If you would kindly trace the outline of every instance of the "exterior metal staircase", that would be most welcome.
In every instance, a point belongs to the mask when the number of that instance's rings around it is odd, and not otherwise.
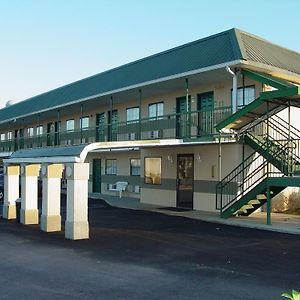
[[[216,189],[216,208],[220,210],[221,218],[227,218],[231,216],[240,215],[248,216],[249,215],[267,202],[267,221],[270,225],[271,202],[271,198],[278,194],[288,186],[300,186],[300,155],[299,151],[300,147],[300,131],[276,115],[279,112],[290,106],[300,107],[300,87],[284,80],[273,77],[269,75],[247,70],[242,70],[243,75],[274,88],[270,91],[261,92],[259,97],[255,100],[215,126],[220,133],[223,129],[229,129],[234,132],[248,145],[255,151],[246,158],[231,172],[218,183]]]
[[[216,193],[217,197],[216,202],[222,218],[226,218],[237,215],[248,216],[267,202],[268,197],[272,198],[282,191],[288,186],[300,186],[300,169],[300,157],[299,153],[300,145],[300,131],[290,125],[282,119],[277,116],[262,121],[255,126],[241,133],[245,143],[249,145],[255,152],[243,160],[241,164],[237,167],[218,183]]]

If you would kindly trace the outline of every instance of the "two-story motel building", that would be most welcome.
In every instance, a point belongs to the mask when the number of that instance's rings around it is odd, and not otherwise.
[[[288,186],[298,186],[298,131],[289,122],[278,117],[277,113],[292,106],[299,106],[300,54],[274,44],[254,35],[235,29],[227,31],[183,45],[64,86],[4,108],[0,110],[0,155],[4,159],[5,183],[3,217],[10,219],[16,216],[15,200],[21,197],[21,223],[26,224],[40,224],[43,231],[61,231],[60,194],[62,177],[67,189],[67,217],[65,225],[66,237],[73,239],[89,238],[89,229],[87,211],[88,193],[117,195],[113,190],[115,182],[128,182],[124,196],[139,198],[141,202],[169,207],[180,207],[204,211],[221,211],[221,217],[225,218],[238,214],[248,215],[266,203],[270,217],[271,198]],[[40,217],[37,208],[37,187],[38,177],[43,181],[42,212]]]

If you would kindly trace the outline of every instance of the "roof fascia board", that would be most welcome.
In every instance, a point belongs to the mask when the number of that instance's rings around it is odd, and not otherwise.
[[[76,104],[88,101],[95,98],[102,97],[118,93],[126,91],[133,89],[137,89],[149,85],[159,83],[170,80],[193,75],[200,73],[202,73],[219,69],[224,68],[227,66],[232,66],[240,64],[245,61],[239,60],[235,60],[229,62],[194,70],[165,77],[158,79],[145,82],[118,89],[98,94],[88,97],[79,99],[65,104],[54,106],[49,109],[40,110],[33,113],[26,114],[5,120],[0,122],[0,124],[4,124],[11,121],[15,120],[17,118],[23,118],[53,110],[59,109],[67,106]],[[29,101],[29,99],[24,101]]]
[[[44,157],[24,158],[14,158],[4,159],[3,162],[5,164],[17,164],[26,163],[30,164],[30,163],[34,164],[47,163],[81,163],[83,162],[80,158],[76,157],[68,157],[59,156],[55,157]]]
[[[288,82],[284,82],[284,81],[267,74],[260,73],[244,69],[242,69],[242,72],[245,76],[253,79],[264,84],[266,84],[278,89],[279,90],[287,89],[288,88],[293,87],[293,85]]]
[[[241,68],[247,68],[252,70],[254,69],[259,72],[265,72],[270,75],[284,80],[290,81],[295,83],[300,84],[300,74],[299,74],[286,70],[272,66],[257,62],[251,61],[246,61],[246,60],[242,62],[242,64]]]

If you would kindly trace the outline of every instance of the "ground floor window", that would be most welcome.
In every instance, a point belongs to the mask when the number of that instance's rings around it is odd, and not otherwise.
[[[130,175],[133,176],[140,176],[140,159],[130,159]]]
[[[146,158],[145,159],[145,170],[144,175],[146,185],[147,184],[161,184],[161,158],[159,157],[148,157]]]
[[[106,159],[105,164],[105,174],[108,175],[116,175],[117,173],[117,160],[115,159]]]

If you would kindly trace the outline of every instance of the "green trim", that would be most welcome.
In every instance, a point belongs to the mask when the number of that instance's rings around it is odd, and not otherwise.
[[[287,88],[293,87],[293,85],[283,80],[281,80],[270,75],[265,74],[243,69],[242,72],[245,76],[253,79],[256,81],[269,85],[280,90],[289,89]]]
[[[279,90],[266,92],[262,92],[260,95],[260,98],[266,100],[279,98],[284,97],[290,97],[295,96],[300,94],[300,88],[296,86],[294,86],[283,90]]]
[[[218,131],[224,128],[228,128],[232,127],[229,125],[234,125],[239,118],[250,112],[254,109],[258,107],[265,102],[259,97],[260,98],[258,98],[243,108],[237,111],[237,112],[226,119],[222,121],[216,125],[216,130]]]
[[[234,126],[240,118],[244,116],[265,103],[267,99],[268,100],[279,98],[290,97],[300,95],[300,88],[296,86],[292,86],[283,90],[280,90],[265,92],[260,93],[260,97],[255,100],[248,105],[238,111],[234,114],[232,115],[228,118],[222,121],[216,125],[216,130],[218,131],[224,128],[234,128]],[[282,103],[278,103],[278,106],[282,105]],[[280,99],[283,100],[285,99]]]

